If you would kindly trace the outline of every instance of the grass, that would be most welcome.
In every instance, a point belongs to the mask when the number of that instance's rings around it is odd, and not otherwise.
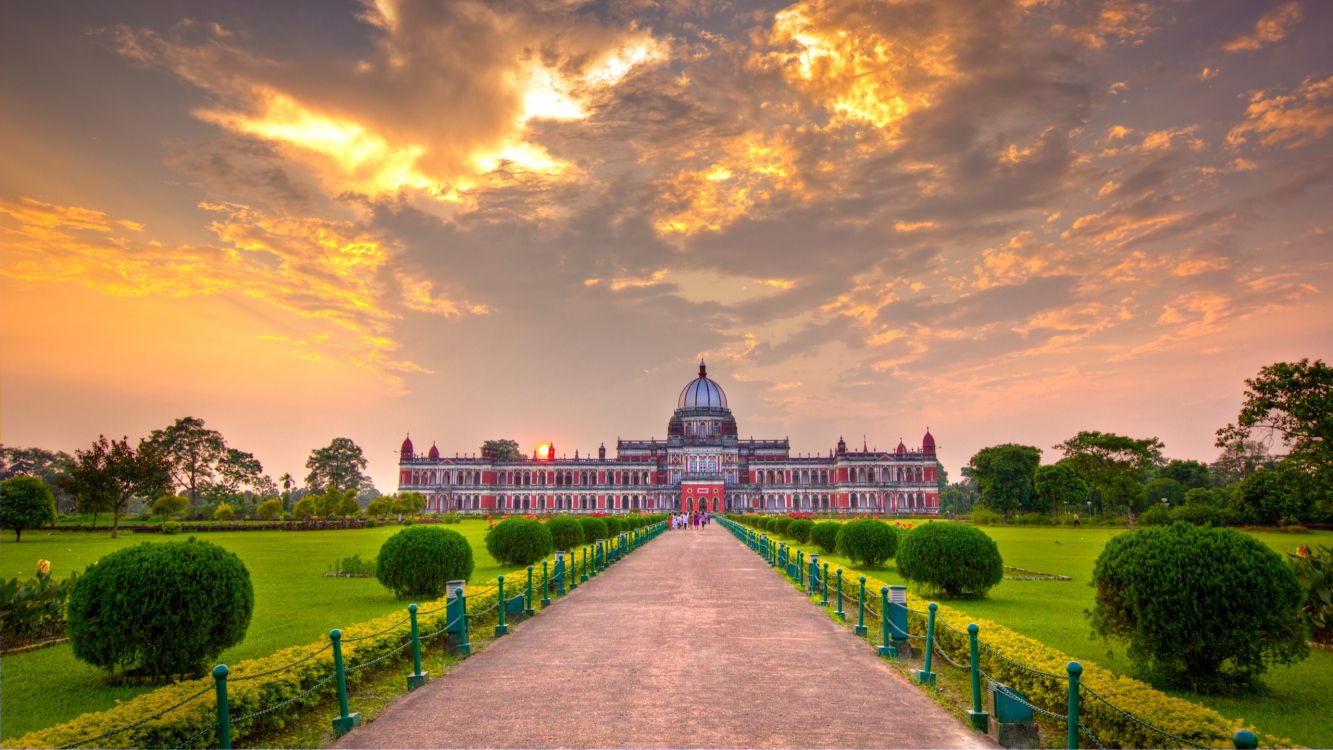
[[[407,606],[372,578],[326,578],[322,576],[336,559],[356,554],[373,559],[384,540],[403,527],[384,526],[371,529],[297,532],[279,531],[215,532],[199,536],[235,552],[247,563],[255,590],[255,610],[245,640],[219,656],[223,664],[266,655],[280,648],[312,642],[326,636],[330,629],[367,620]],[[66,644],[0,658],[4,689],[0,694],[0,737],[11,738],[70,719],[86,712],[106,709],[149,690],[154,686],[110,684],[105,673],[74,658],[70,645]],[[142,542],[157,543],[187,538],[126,534],[114,540],[104,533],[37,531],[16,545],[8,534],[0,544],[0,574],[26,579],[35,574],[37,559],[50,559],[55,576],[82,569],[111,551]],[[445,527],[460,531],[472,544],[476,566],[471,581],[480,584],[507,572],[487,554],[483,540],[487,528],[485,520],[469,520]]]
[[[951,607],[983,619],[992,620],[1060,650],[1080,661],[1093,662],[1122,674],[1134,675],[1134,668],[1121,646],[1094,639],[1083,613],[1094,605],[1094,591],[1089,585],[1094,562],[1108,540],[1123,529],[1057,527],[985,527],[985,532],[995,539],[1006,565],[1070,576],[1070,581],[1004,581],[981,600],[948,602]],[[1267,732],[1310,747],[1333,747],[1333,712],[1329,711],[1329,696],[1333,694],[1333,652],[1312,650],[1308,659],[1291,666],[1271,666],[1262,679],[1265,687],[1260,694],[1242,697],[1204,696],[1174,689],[1165,692],[1202,703],[1229,717],[1242,718]],[[1332,532],[1251,532],[1256,538],[1285,555],[1300,545],[1333,544]],[[874,570],[876,576],[892,583],[906,584],[891,560],[884,569]],[[856,568],[849,560],[835,555],[821,555],[821,562],[829,562],[831,573],[838,567]],[[878,600],[878,592],[867,592],[867,598]],[[854,586],[855,582],[844,580],[844,586]],[[818,549],[804,544],[806,552]]]

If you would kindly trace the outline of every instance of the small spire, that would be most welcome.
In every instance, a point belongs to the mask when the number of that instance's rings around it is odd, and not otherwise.
[[[706,366],[703,358],[701,357],[699,364],[699,377],[702,378],[706,377]]]

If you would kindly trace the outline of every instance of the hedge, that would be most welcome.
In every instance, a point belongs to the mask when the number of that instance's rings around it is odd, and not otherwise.
[[[3,741],[0,746],[8,748],[57,747],[79,743],[96,747],[216,747],[216,734],[208,730],[216,720],[213,678],[209,677],[173,683],[134,698],[105,711],[88,713],[67,722]],[[229,665],[228,696],[234,747],[249,744],[247,740],[284,726],[293,711],[321,703],[334,692],[334,673],[328,637],[304,645],[283,649],[264,657]],[[349,687],[356,684],[366,672],[349,670],[386,655],[402,646],[411,633],[405,609],[342,629],[342,646]],[[423,637],[446,626],[445,599],[422,603],[417,619]],[[484,612],[496,604],[497,591],[468,597],[468,612]],[[91,741],[104,733],[137,722],[197,695],[183,706],[100,741]],[[496,612],[469,619],[472,632],[481,632],[495,622]],[[307,692],[284,709],[243,721],[239,719]],[[438,648],[436,640],[422,642],[423,648]],[[398,658],[408,659],[405,650]]]

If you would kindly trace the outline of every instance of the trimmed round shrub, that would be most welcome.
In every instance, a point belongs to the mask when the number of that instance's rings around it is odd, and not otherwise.
[[[613,538],[626,529],[622,520],[615,516],[605,516],[602,520],[607,524],[608,534],[607,538]]]
[[[814,525],[814,521],[807,519],[794,519],[787,525],[787,535],[800,544],[809,541],[811,530]]]
[[[578,519],[564,515],[553,517],[546,522],[547,529],[550,533],[556,550],[570,550],[584,543],[583,528]]]
[[[229,647],[242,642],[250,623],[255,598],[248,570],[238,556],[217,545],[193,539],[181,542],[143,543],[112,552],[89,567],[78,579],[69,596],[66,609],[67,631],[75,657],[106,670],[122,669],[154,677],[197,672]]]
[[[832,554],[836,549],[837,536],[843,525],[836,521],[826,520],[814,524],[810,532],[809,541],[819,547],[824,554]]]
[[[607,539],[609,532],[606,522],[601,518],[595,517],[580,517],[579,522],[583,528],[585,542],[590,543],[600,539]]]
[[[165,535],[172,535],[180,533],[182,529],[182,524],[178,521],[171,520],[163,522],[161,526],[161,532]]]
[[[1129,655],[1142,670],[1169,683],[1198,691],[1220,691],[1248,687],[1270,663],[1291,664],[1308,655],[1307,632],[1298,611],[1306,595],[1293,571],[1276,552],[1248,534],[1231,529],[1192,526],[1183,522],[1167,527],[1153,527],[1116,535],[1107,543],[1094,566],[1095,605],[1089,616],[1095,633],[1127,643]]]
[[[787,529],[792,521],[794,519],[784,516],[776,517],[771,523],[771,530],[775,533],[783,536],[787,536]]]
[[[837,552],[860,566],[877,567],[893,557],[898,549],[899,533],[897,529],[881,521],[870,519],[859,519],[842,524],[837,536],[835,546]]]
[[[515,517],[503,520],[488,531],[485,541],[486,547],[491,556],[503,565],[522,566],[530,565],[542,559],[553,551],[553,542],[551,534],[545,525],[533,519]]]
[[[1003,562],[994,540],[975,526],[943,522],[921,524],[907,533],[900,546],[897,559],[897,570],[908,580],[921,584],[929,592],[942,598],[979,598],[1003,579]]]
[[[398,531],[387,539],[380,548],[376,576],[381,583],[401,598],[435,599],[443,596],[448,580],[466,580],[473,573],[474,563],[471,546],[459,532],[434,526],[416,526]]]

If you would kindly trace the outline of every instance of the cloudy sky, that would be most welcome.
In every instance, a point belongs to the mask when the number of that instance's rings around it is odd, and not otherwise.
[[[190,413],[280,473],[302,475],[308,450],[343,434],[365,447],[376,483],[388,490],[403,433],[452,455],[501,435],[585,453],[620,437],[662,437],[677,394],[703,356],[729,396],[743,436],[791,437],[795,452],[826,452],[839,436],[885,448],[933,429],[951,478],[979,447],[1009,440],[1049,447],[1083,428],[1162,437],[1171,456],[1213,459],[1213,431],[1235,416],[1245,379],[1273,360],[1333,356],[1333,52],[1333,4],[1319,1],[986,1],[530,0],[88,3],[6,3],[0,31],[0,323],[4,444],[74,450],[103,433],[136,437]]]

